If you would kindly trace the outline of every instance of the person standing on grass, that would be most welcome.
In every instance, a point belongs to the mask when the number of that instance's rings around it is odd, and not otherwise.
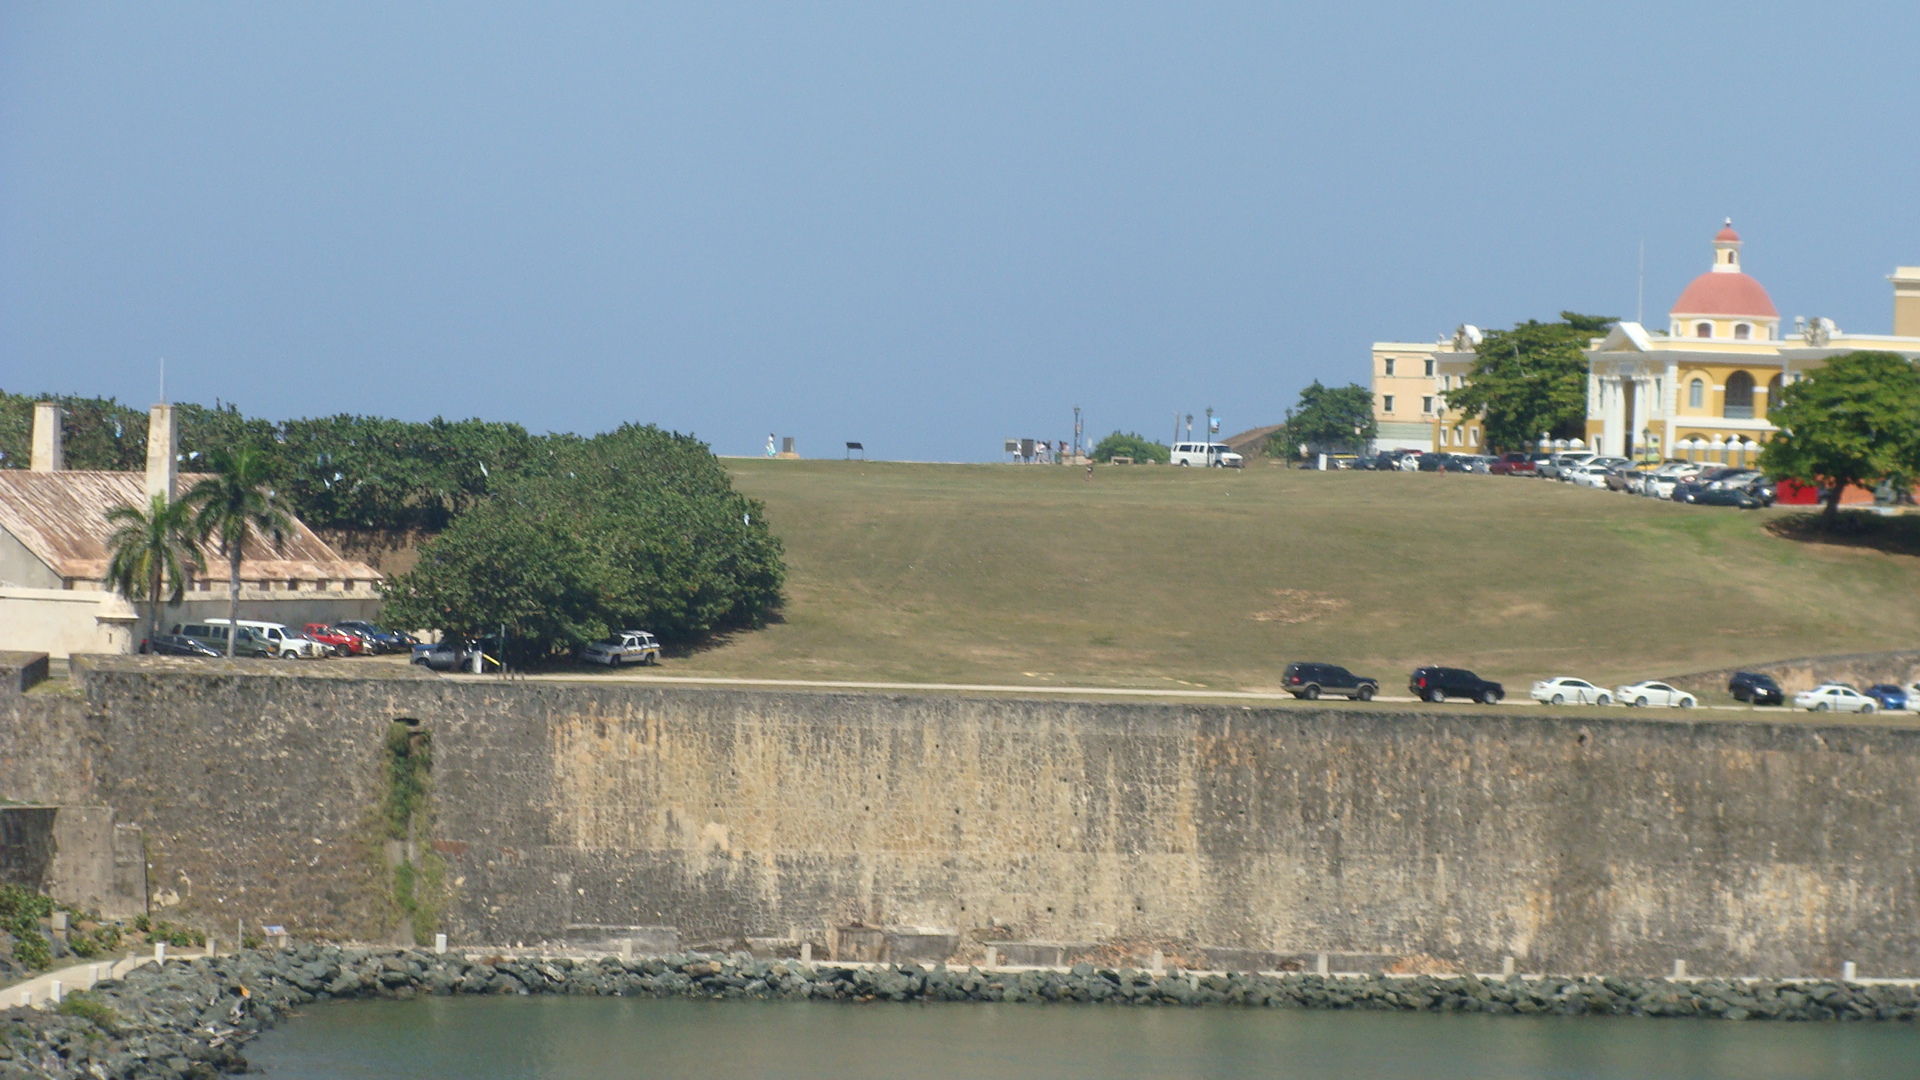
[[[769,433],[765,449],[765,457],[772,458],[776,456],[776,435],[773,433]]]

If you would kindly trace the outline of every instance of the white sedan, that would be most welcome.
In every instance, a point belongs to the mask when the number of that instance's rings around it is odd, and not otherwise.
[[[1847,686],[1838,684],[1825,684],[1810,690],[1796,694],[1794,700],[1796,706],[1812,711],[1854,712],[1869,715],[1877,710],[1875,700]]]
[[[1557,677],[1533,683],[1531,690],[1531,698],[1546,704],[1559,705],[1566,703],[1608,705],[1614,700],[1607,691],[1584,680],[1568,677]]]
[[[1618,687],[1615,691],[1616,700],[1628,705],[1641,707],[1656,706],[1691,708],[1697,704],[1697,699],[1691,694],[1661,682],[1643,682]]]
[[[1565,471],[1562,477],[1574,484],[1604,490],[1611,469],[1591,464],[1585,464]]]

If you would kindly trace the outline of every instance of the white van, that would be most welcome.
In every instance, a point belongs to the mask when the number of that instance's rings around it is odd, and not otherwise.
[[[301,658],[318,659],[330,655],[330,647],[292,631],[285,624],[241,619],[239,625],[252,630],[266,641],[275,658]],[[209,625],[224,626],[230,622],[225,618],[209,618],[204,621]]]
[[[1241,468],[1244,463],[1242,456],[1231,451],[1227,443],[1182,442],[1174,444],[1171,451],[1170,463],[1177,466],[1200,466]]]

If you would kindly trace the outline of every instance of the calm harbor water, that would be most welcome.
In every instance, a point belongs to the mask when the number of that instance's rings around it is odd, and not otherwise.
[[[341,1002],[313,1006],[248,1047],[247,1056],[271,1080],[607,1080],[702,1077],[765,1080],[878,1080],[917,1075],[999,1080],[1014,1078],[1204,1080],[1454,1080],[1801,1080],[1814,1077],[1911,1080],[1920,1074],[1920,1028],[1910,1024],[1798,1024],[1613,1018],[1542,1018],[1226,1009],[1135,1009],[1018,1004],[884,1005],[588,998],[454,998],[394,1002]]]

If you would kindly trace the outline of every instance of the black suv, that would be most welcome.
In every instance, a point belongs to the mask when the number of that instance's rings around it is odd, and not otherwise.
[[[1757,705],[1783,704],[1785,699],[1784,692],[1773,678],[1764,674],[1749,672],[1736,672],[1731,676],[1727,690],[1735,699]]]
[[[1497,703],[1505,696],[1501,684],[1482,679],[1469,670],[1434,666],[1415,669],[1410,676],[1409,689],[1417,698],[1437,703],[1453,698],[1468,699],[1490,705]]]
[[[1344,696],[1351,700],[1369,701],[1378,691],[1378,681],[1372,678],[1356,676],[1343,667],[1324,663],[1296,662],[1288,665],[1283,676],[1283,688],[1297,699],[1315,700],[1324,694]]]

